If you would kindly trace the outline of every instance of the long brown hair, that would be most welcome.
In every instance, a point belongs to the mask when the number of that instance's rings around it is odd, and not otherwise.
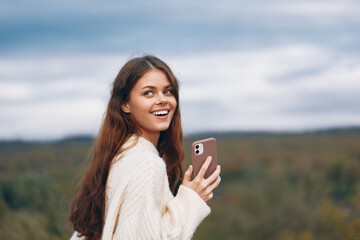
[[[176,194],[183,177],[183,170],[181,164],[184,156],[183,147],[183,139],[180,115],[179,102],[179,89],[178,82],[171,70],[163,61],[156,57],[148,55],[143,57],[134,58],[128,61],[122,68],[115,79],[110,98],[102,125],[93,147],[92,161],[83,178],[71,207],[70,221],[74,229],[79,232],[79,236],[84,236],[88,239],[100,239],[104,223],[105,205],[105,195],[106,183],[109,171],[113,158],[120,153],[122,145],[127,141],[132,134],[140,134],[135,121],[130,114],[124,113],[121,109],[121,105],[129,101],[131,90],[135,84],[145,73],[154,68],[162,71],[166,76],[173,88],[177,104],[172,121],[168,129],[161,132],[157,147],[160,155],[166,163],[170,188],[174,195]]]

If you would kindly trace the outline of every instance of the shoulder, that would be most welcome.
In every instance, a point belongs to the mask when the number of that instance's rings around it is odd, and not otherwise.
[[[107,195],[108,199],[112,199],[117,189],[123,189],[127,186],[128,189],[143,188],[156,184],[160,186],[162,182],[167,179],[166,165],[162,158],[159,155],[157,150],[150,142],[142,138],[135,139],[131,138],[123,145],[127,148],[118,156],[114,160],[110,168],[107,183]]]
[[[163,187],[167,180],[167,176],[166,165],[162,158],[159,155],[155,147],[148,140],[139,137],[136,144],[131,148],[125,151],[120,158],[112,167],[111,174],[116,181],[126,182],[127,186],[128,192],[136,192],[137,194],[140,192],[145,196],[149,196],[155,192],[159,195]]]
[[[144,171],[144,170],[153,172],[166,171],[166,165],[163,159],[159,155],[158,151],[152,143],[141,137],[133,136],[122,146],[125,150],[118,156],[114,160],[113,164],[112,169],[120,169],[124,170],[128,173],[141,170]]]

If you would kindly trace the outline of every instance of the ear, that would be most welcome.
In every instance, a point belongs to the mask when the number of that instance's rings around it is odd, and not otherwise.
[[[121,106],[122,111],[126,113],[130,113],[130,107],[128,103],[122,103]]]

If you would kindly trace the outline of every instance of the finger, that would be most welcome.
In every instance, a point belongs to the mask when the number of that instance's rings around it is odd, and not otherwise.
[[[206,202],[212,199],[213,197],[213,192],[211,192],[206,198],[205,202],[206,200]]]
[[[221,169],[220,165],[218,165],[216,169],[206,180],[207,184],[209,184],[209,185],[213,183],[219,176]]]
[[[221,177],[219,176],[208,188],[211,192],[215,190],[219,185],[221,181]]]
[[[186,172],[185,171],[183,183],[186,183],[191,181],[191,175],[193,171],[192,165],[190,165]]]
[[[206,172],[212,160],[212,157],[210,156],[208,156],[206,160],[202,166],[197,176],[195,177],[202,179],[203,179]]]

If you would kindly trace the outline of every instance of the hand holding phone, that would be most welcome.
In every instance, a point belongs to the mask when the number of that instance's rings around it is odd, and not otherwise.
[[[216,141],[214,138],[210,138],[194,142],[192,145],[192,161],[193,165],[189,167],[187,171],[185,172],[184,177],[182,184],[192,189],[206,202],[213,198],[213,190],[218,187],[221,180],[221,178],[219,175],[221,171],[220,166],[217,166],[216,145]],[[193,180],[191,180],[191,175],[193,176]]]

